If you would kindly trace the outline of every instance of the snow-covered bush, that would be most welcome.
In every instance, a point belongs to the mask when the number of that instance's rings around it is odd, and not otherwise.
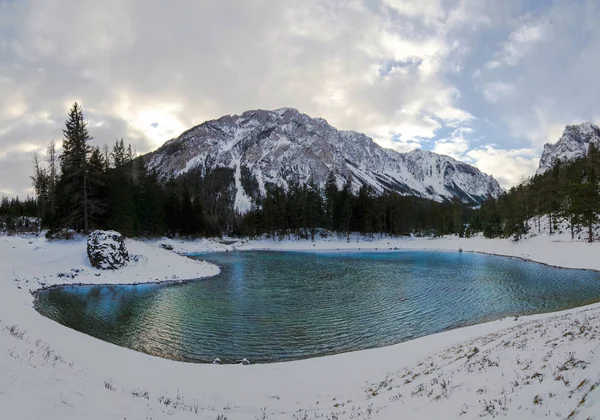
[[[103,269],[117,269],[126,265],[129,261],[129,254],[126,248],[123,237],[120,233],[113,231],[108,231],[96,230],[89,235],[87,243],[87,252],[91,265],[96,268]]]

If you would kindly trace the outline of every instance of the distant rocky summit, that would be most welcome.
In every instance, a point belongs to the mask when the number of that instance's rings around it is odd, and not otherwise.
[[[542,174],[552,168],[558,161],[565,162],[573,161],[586,155],[590,144],[600,145],[600,128],[590,122],[586,122],[578,125],[567,125],[560,139],[555,144],[545,144],[536,175]]]
[[[311,181],[323,187],[332,172],[340,188],[349,177],[356,192],[362,184],[370,185],[377,194],[389,191],[403,195],[420,197],[442,202],[457,198],[466,203],[478,204],[490,197],[497,197],[504,191],[493,177],[468,164],[428,151],[415,150],[409,153],[400,153],[380,146],[364,134],[351,131],[339,131],[323,119],[310,117],[290,107],[272,111],[255,110],[206,122],[187,131],[144,157],[150,169],[156,171],[164,181],[172,176],[178,177],[191,172],[205,174],[220,168],[226,168],[233,174],[229,182],[234,193],[233,206],[237,212],[244,213],[260,203],[270,185],[279,185],[286,189],[293,182],[302,185]]]
[[[126,248],[123,237],[120,233],[113,231],[109,231],[95,230],[89,236],[87,242],[87,252],[90,263],[94,268],[103,269],[109,269],[114,270],[125,266],[129,261],[129,254]]]

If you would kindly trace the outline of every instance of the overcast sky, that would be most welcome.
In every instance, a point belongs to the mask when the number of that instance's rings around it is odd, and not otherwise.
[[[32,152],[43,153],[50,140],[61,140],[63,123],[73,101],[82,103],[95,144],[111,143],[122,137],[133,144],[138,152],[148,152],[181,132],[208,119],[255,109],[295,108],[311,116],[324,118],[336,128],[364,132],[382,145],[402,151],[424,148],[464,160],[495,176],[505,188],[534,173],[544,142],[556,142],[566,124],[599,120],[600,105],[600,1],[590,0],[221,0],[0,0],[0,194],[29,194]]]

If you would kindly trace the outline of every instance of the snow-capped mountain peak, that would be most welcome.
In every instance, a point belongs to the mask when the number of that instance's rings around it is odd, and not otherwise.
[[[281,185],[285,188],[292,181],[303,183],[311,181],[323,186],[331,172],[335,174],[338,185],[342,186],[348,176],[352,179],[353,188],[357,189],[364,183],[372,186],[376,192],[394,191],[404,195],[410,195],[442,201],[458,197],[465,202],[476,204],[491,196],[497,197],[503,191],[495,179],[474,167],[449,157],[425,151],[416,150],[409,153],[400,153],[380,146],[364,134],[351,131],[338,131],[323,119],[310,117],[292,108],[283,108],[272,111],[260,110],[247,111],[238,116],[227,116],[201,124],[185,132],[177,138],[169,141],[156,151],[146,156],[150,169],[154,169],[164,176],[171,174],[179,176],[197,167],[207,171],[219,167],[231,168],[234,172],[236,194],[234,207],[241,212],[249,210],[258,197],[264,195],[269,184]],[[249,176],[258,186],[259,194],[244,189]]]
[[[560,139],[555,144],[546,144],[544,148],[536,174],[541,174],[552,168],[558,161],[565,162],[573,161],[586,155],[591,143],[600,144],[600,128],[591,122],[586,122],[576,125],[567,125]]]

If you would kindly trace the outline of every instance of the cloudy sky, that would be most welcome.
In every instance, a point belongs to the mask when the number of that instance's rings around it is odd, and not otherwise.
[[[382,145],[406,152],[418,147],[454,156],[494,175],[505,188],[534,173],[544,143],[556,141],[566,124],[600,120],[600,2],[595,0],[201,0],[52,0],[0,0],[0,195],[29,193],[32,152],[43,153],[50,140],[60,141],[67,112],[73,101],[81,102],[96,144],[111,143],[122,137],[133,144],[138,152],[148,152],[181,132],[208,119],[259,108],[294,107],[311,116],[324,118],[337,128],[364,132]]]

